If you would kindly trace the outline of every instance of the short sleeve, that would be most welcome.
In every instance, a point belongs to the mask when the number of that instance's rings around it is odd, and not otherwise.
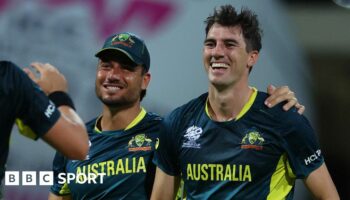
[[[24,130],[31,130],[36,136],[36,138],[41,137],[56,123],[60,116],[60,113],[56,107],[53,102],[51,102],[43,91],[18,67],[12,67],[14,71],[12,75],[14,87],[14,94],[17,99],[18,104],[16,106],[17,117],[21,122],[17,124],[23,125],[19,128],[25,127]]]
[[[287,153],[289,162],[291,166],[294,175],[298,178],[303,179],[307,177],[310,173],[322,165],[324,161],[315,133],[308,120],[303,116],[297,116],[290,120],[289,119],[288,127],[283,137],[283,145]]]
[[[160,134],[159,145],[155,153],[153,160],[154,163],[167,174],[172,176],[176,176],[180,175],[180,168],[178,160],[177,153],[178,149],[177,149],[175,144],[177,140],[175,136],[178,134],[176,130],[177,130],[174,126],[173,122],[177,120],[173,118],[173,115],[168,115],[170,116],[165,117],[160,126]]]
[[[50,189],[50,191],[54,194],[58,196],[69,195],[70,193],[70,191],[67,183],[62,184],[61,182],[60,184],[59,174],[62,173],[66,173],[66,164],[67,160],[66,159],[63,155],[58,152],[56,152],[53,162],[53,167],[52,167],[54,174],[54,182]]]

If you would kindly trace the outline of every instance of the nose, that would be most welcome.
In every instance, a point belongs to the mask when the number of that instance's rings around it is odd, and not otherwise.
[[[116,80],[120,79],[120,78],[122,74],[122,70],[120,65],[118,64],[120,63],[113,63],[113,68],[112,66],[111,70],[108,71],[107,78],[109,80]]]
[[[212,57],[216,57],[215,58],[219,57],[223,57],[224,55],[224,45],[221,43],[217,43],[215,47],[213,48],[211,53]]]
[[[114,70],[110,70],[107,75],[107,79],[110,80],[115,80],[119,77],[114,73]]]

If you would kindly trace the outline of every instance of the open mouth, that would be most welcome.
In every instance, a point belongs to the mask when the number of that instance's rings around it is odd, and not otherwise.
[[[211,63],[211,67],[214,72],[217,71],[225,71],[229,66],[225,63]]]
[[[103,87],[108,91],[106,92],[113,93],[114,93],[122,89],[123,89],[123,87],[119,85],[111,84],[104,84]]]

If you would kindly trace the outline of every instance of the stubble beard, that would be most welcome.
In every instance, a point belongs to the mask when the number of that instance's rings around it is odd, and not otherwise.
[[[99,100],[106,106],[110,108],[117,108],[130,107],[136,102],[131,99],[125,98],[122,97],[117,99],[109,98],[104,98],[102,94],[98,89],[96,86],[95,91],[96,95]]]

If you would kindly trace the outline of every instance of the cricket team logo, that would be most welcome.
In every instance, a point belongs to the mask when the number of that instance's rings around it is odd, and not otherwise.
[[[241,148],[244,149],[250,149],[261,150],[263,149],[263,145],[265,141],[265,140],[258,131],[254,130],[251,130],[244,136],[241,142]]]
[[[128,143],[128,150],[131,151],[150,151],[152,148],[152,140],[145,135],[147,134],[141,133],[143,134],[139,134],[133,137],[132,138]]]
[[[193,148],[200,148],[200,144],[197,143],[197,141],[200,137],[203,132],[202,128],[192,125],[194,126],[190,126],[186,131],[186,134],[183,136],[188,140],[183,143],[182,147]]]
[[[116,45],[120,44],[126,46],[130,48],[134,45],[135,42],[136,41],[132,40],[131,35],[124,33],[120,34],[118,34],[112,38],[111,43],[112,41],[112,45]]]

